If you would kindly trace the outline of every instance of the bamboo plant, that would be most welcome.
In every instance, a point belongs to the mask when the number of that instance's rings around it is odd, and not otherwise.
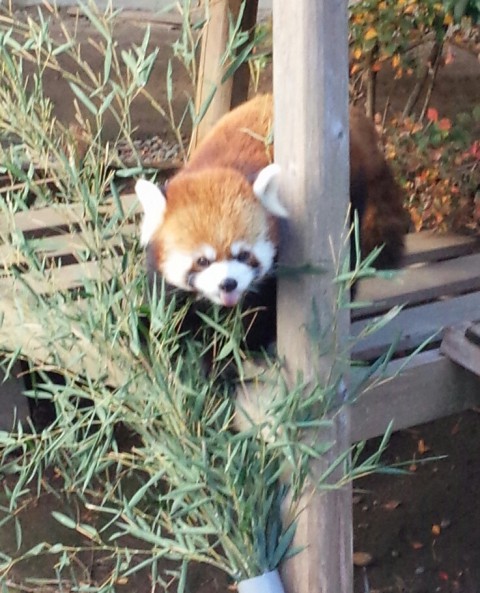
[[[149,288],[137,240],[122,231],[131,213],[124,212],[118,197],[124,177],[144,172],[139,158],[135,168],[125,169],[117,155],[116,142],[127,139],[134,147],[130,107],[137,94],[143,93],[157,53],[150,48],[148,29],[141,45],[119,53],[112,34],[115,13],[108,9],[103,15],[87,4],[81,10],[102,38],[97,44],[104,57],[103,72],[94,73],[84,61],[75,36],[65,25],[63,42],[52,39],[48,20],[40,10],[36,19],[19,22],[6,13],[0,20],[0,117],[3,169],[10,183],[0,196],[0,209],[11,224],[0,243],[13,245],[27,270],[49,283],[48,267],[14,225],[14,213],[23,209],[57,203],[81,206],[84,216],[79,219],[80,231],[90,239],[78,256],[95,260],[105,273],[99,281],[85,280],[83,290],[71,293],[52,290],[35,292],[15,265],[6,265],[1,272],[12,281],[8,297],[19,318],[17,328],[0,324],[3,364],[7,377],[18,359],[26,361],[37,377],[28,397],[51,401],[56,419],[41,431],[18,424],[0,435],[2,483],[2,526],[14,526],[20,552],[0,552],[0,576],[6,584],[22,563],[32,558],[55,557],[59,586],[68,581],[71,590],[112,591],[142,569],[149,571],[153,590],[167,587],[173,577],[179,592],[187,587],[187,569],[191,562],[209,563],[238,583],[275,570],[286,557],[302,551],[290,548],[298,514],[297,501],[306,484],[329,490],[369,471],[382,469],[380,459],[387,437],[374,455],[360,462],[361,446],[346,450],[331,468],[342,468],[340,480],[332,484],[330,472],[314,478],[309,472],[310,461],[330,449],[328,439],[305,439],[305,431],[329,434],[332,395],[338,388],[338,376],[328,386],[285,385],[278,361],[267,361],[275,392],[261,419],[238,423],[237,386],[248,377],[249,357],[242,347],[241,312],[224,313],[213,306],[203,317],[204,330],[195,336],[185,335],[181,327],[189,306],[167,298],[161,282]],[[22,545],[21,508],[47,492],[61,493],[68,505],[48,518],[76,532],[83,541],[74,545],[60,541],[40,541],[26,550]],[[48,68],[54,69],[71,85],[80,132],[57,120],[43,87],[42,74]],[[108,568],[101,582],[77,570],[85,551],[108,560]],[[339,270],[339,306],[343,306],[352,281],[373,271],[369,260],[352,271]],[[183,52],[187,65],[196,41],[194,29],[184,29],[174,51]],[[115,118],[119,129],[117,141],[105,146],[100,135],[106,114]],[[29,349],[21,338],[26,322],[36,328],[38,349]],[[172,105],[160,106],[152,97],[152,105],[174,124]],[[74,71],[61,69],[61,56],[74,61]],[[107,217],[102,209],[109,195],[115,206]],[[113,234],[120,238],[113,252],[105,238]],[[232,25],[232,48],[238,44],[238,27]],[[183,6],[184,26],[190,26],[186,1]],[[350,395],[353,400],[362,389],[361,381]],[[207,373],[203,361],[211,361]]]

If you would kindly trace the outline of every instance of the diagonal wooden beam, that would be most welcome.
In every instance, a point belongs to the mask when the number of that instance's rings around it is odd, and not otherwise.
[[[221,63],[229,41],[229,19],[237,19],[242,5],[242,0],[210,0],[208,6],[208,20],[203,30],[200,60],[199,64],[196,103],[196,110],[198,114],[203,106],[211,99],[210,104],[200,124],[193,130],[190,151],[195,148],[201,140],[218,120],[223,115],[233,107],[247,100],[250,74],[248,64],[243,64],[233,76],[222,82],[226,67]],[[241,27],[242,31],[249,31],[253,35],[258,9],[258,0],[247,0],[242,17]],[[216,93],[211,100],[212,92]]]

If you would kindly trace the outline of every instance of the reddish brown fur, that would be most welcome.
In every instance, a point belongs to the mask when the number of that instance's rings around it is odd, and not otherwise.
[[[258,239],[268,237],[277,244],[277,231],[275,219],[267,213],[253,193],[251,182],[259,171],[272,162],[272,147],[267,138],[272,123],[271,96],[261,95],[224,116],[192,155],[189,161],[181,171],[169,181],[167,191],[167,207],[163,223],[152,239],[150,249],[150,263],[156,268],[160,267],[165,253],[172,249],[191,252],[207,243],[215,249],[219,259],[230,257],[230,247],[233,242],[242,240],[253,245]]]
[[[256,175],[258,171],[273,161],[273,147],[271,143],[271,138],[273,107],[271,95],[260,95],[241,105],[226,115],[218,122],[193,153],[189,161],[183,170],[185,172],[213,167],[231,167],[241,172],[248,178]]]
[[[230,247],[235,241],[245,241],[253,245],[262,235],[266,238],[266,231],[270,222],[265,211],[259,205],[247,180],[234,169],[211,168],[175,177],[168,186],[168,204],[162,229],[163,241],[167,246],[192,252],[200,245],[207,243],[216,250],[218,260],[231,258]],[[196,202],[190,201],[193,195]],[[184,207],[188,202],[189,208]]]
[[[276,223],[260,206],[251,189],[251,183],[258,171],[273,161],[273,147],[268,141],[271,132],[273,108],[271,95],[259,95],[223,117],[194,152],[186,165],[168,184],[165,221],[152,240],[156,268],[161,261],[163,251],[173,247],[191,251],[205,243],[214,247],[219,257],[228,257],[228,248],[234,240],[243,240],[253,243],[268,228],[270,237],[276,242]],[[403,209],[401,192],[378,145],[378,140],[373,124],[359,108],[352,108],[350,114],[351,119],[350,140],[351,182],[361,187],[361,194],[366,193],[366,203],[361,230],[363,255],[368,254],[374,247],[385,243],[385,247],[377,263],[381,267],[393,267],[399,265],[403,250],[406,216]],[[189,213],[184,207],[188,201]]]

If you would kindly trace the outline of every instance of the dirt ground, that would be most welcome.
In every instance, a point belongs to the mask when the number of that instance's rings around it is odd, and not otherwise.
[[[360,480],[355,486],[354,507],[355,532],[354,537],[354,551],[369,554],[371,558],[366,567],[355,567],[355,593],[480,593],[480,506],[478,502],[480,487],[480,418],[477,412],[472,411],[394,434],[387,452],[387,461],[420,460],[427,456],[446,456],[442,459],[425,464],[413,463],[409,474],[400,477],[374,476]],[[441,117],[453,117],[458,111],[468,111],[480,103],[480,62],[476,54],[454,47],[455,61],[441,69],[432,99],[432,106],[436,107]],[[152,43],[161,47],[150,85],[161,103],[166,96],[165,76],[168,60],[171,56],[170,44],[178,37],[178,28],[173,24],[155,22],[151,24]],[[155,135],[170,137],[168,125],[144,101],[138,100],[132,114],[139,138]],[[136,18],[119,19],[115,34],[122,49],[142,39],[145,22],[140,12]],[[72,98],[69,90],[61,84],[56,75],[51,75],[50,92],[59,117],[68,123],[73,116]],[[191,591],[227,593],[227,582],[198,566],[192,574]],[[185,102],[185,93],[191,91],[188,79],[181,68],[176,68],[174,106],[179,112]],[[393,109],[403,106],[409,85],[397,85],[390,101]],[[380,73],[379,101],[381,106],[393,83],[387,73]],[[86,39],[94,33],[89,24],[82,19],[77,23],[80,38]],[[98,54],[85,46],[85,57],[94,70],[98,65]],[[271,87],[271,71],[268,67],[260,83],[261,91]],[[115,130],[113,126],[105,129],[105,138],[111,137]]]

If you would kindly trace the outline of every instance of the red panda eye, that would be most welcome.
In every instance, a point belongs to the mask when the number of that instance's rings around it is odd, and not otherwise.
[[[196,261],[196,265],[201,268],[205,268],[209,266],[210,265],[210,261],[207,257],[203,256],[200,256]]]
[[[245,250],[243,250],[239,252],[236,257],[237,261],[244,263],[248,261],[249,260],[251,255],[249,251]]]

